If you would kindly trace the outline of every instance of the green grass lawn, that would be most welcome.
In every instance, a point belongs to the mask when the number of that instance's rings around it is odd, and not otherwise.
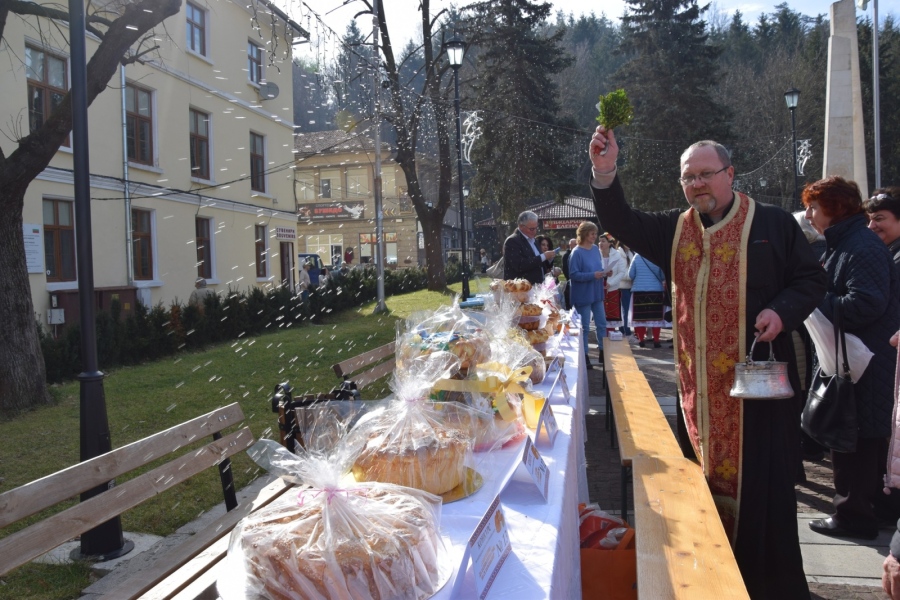
[[[417,311],[434,309],[451,302],[451,293],[421,291],[387,298],[388,314],[374,315],[374,303],[330,317],[327,322],[234,341],[199,352],[186,352],[158,362],[112,370],[103,384],[113,447],[120,447],[235,401],[240,403],[255,438],[277,438],[276,415],[271,412],[270,397],[276,384],[289,380],[297,394],[327,392],[338,383],[330,365],[395,339],[397,321]],[[0,493],[79,462],[79,383],[71,382],[52,388],[56,402],[0,424]],[[123,530],[166,536],[223,500],[217,470],[212,468],[122,515]],[[62,600],[79,596],[77,592],[87,584],[89,573],[83,566],[55,567],[28,565],[0,578],[0,599]],[[240,489],[259,475],[258,467],[242,452],[232,459],[235,482]],[[365,388],[363,398],[378,399],[389,393],[386,379]],[[18,529],[21,525],[0,530],[0,538]],[[459,292],[460,284],[450,286],[450,292]],[[479,282],[473,282],[473,292],[480,290]],[[47,512],[35,516],[30,522],[46,516]]]

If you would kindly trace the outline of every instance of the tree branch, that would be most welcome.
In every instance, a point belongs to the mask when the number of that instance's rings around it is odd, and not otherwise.
[[[6,0],[5,4],[7,5],[9,11],[19,15],[30,15],[60,20],[67,22],[69,21],[69,12],[34,3],[26,0]],[[96,23],[110,27],[114,21],[95,15],[86,15],[86,22],[92,23]]]

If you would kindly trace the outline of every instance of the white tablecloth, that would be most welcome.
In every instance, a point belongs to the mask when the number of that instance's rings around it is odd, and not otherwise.
[[[475,454],[475,467],[484,477],[484,487],[469,498],[444,505],[442,512],[442,533],[450,542],[449,553],[453,565],[459,566],[469,539],[480,519],[498,492],[507,521],[512,549],[490,591],[488,598],[512,598],[516,600],[581,598],[580,561],[577,504],[588,500],[584,448],[585,432],[584,417],[587,404],[586,372],[583,366],[580,336],[572,336],[569,345],[563,344],[561,348],[566,358],[564,367],[571,397],[567,402],[556,373],[552,371],[538,389],[548,395],[560,430],[552,447],[543,433],[536,446],[550,470],[549,495],[546,503],[521,462],[525,441],[499,451]],[[457,598],[476,598],[473,575],[469,569]],[[434,598],[450,599],[456,572],[449,582]],[[499,492],[510,471],[514,471],[505,488]]]

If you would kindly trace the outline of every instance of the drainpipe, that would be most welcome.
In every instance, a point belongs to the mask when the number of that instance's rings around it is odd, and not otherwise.
[[[123,189],[125,220],[126,268],[127,286],[134,286],[133,243],[133,229],[131,213],[131,203],[129,173],[127,137],[127,121],[125,65],[120,65],[121,112],[121,119],[123,162]]]

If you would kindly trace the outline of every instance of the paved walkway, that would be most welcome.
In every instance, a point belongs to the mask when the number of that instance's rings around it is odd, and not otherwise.
[[[797,485],[798,509],[798,526],[805,569],[814,600],[887,600],[881,588],[881,565],[887,553],[893,529],[887,525],[883,527],[877,539],[872,541],[842,540],[819,535],[811,531],[807,524],[810,519],[826,516],[831,507],[832,485],[830,460],[804,463],[808,482]],[[610,448],[610,433],[605,430],[605,397],[602,382],[602,370],[588,371],[591,406],[588,422],[588,442],[587,446],[588,476],[591,499],[605,509],[618,513],[621,509],[618,452]],[[656,349],[648,342],[646,348],[639,348],[635,340],[632,345],[637,363],[647,378],[674,430],[675,401],[674,360],[669,345],[671,334],[665,329],[662,333],[662,348]],[[628,510],[633,513],[633,494],[630,493]],[[591,357],[596,356],[596,350],[592,348]]]

